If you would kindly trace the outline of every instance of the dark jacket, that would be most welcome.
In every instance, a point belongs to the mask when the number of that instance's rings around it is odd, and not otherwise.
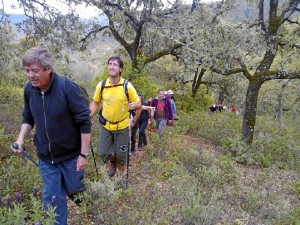
[[[171,106],[170,100],[166,98],[164,98],[164,103],[165,101],[164,108],[164,119],[168,120],[172,120],[173,118]],[[158,100],[156,97],[154,100],[153,98],[152,105],[153,107],[157,108]],[[154,119],[156,119],[156,114],[157,110],[155,110],[154,115]]]
[[[140,121],[147,121],[148,123],[149,115],[149,110],[142,110],[140,115],[138,119]],[[142,104],[142,105],[147,106],[147,103],[143,101]]]
[[[44,92],[41,92],[39,88],[33,87],[29,82],[26,86],[24,92],[24,100],[25,104],[23,112],[23,119],[22,123],[26,123],[35,128],[36,132],[34,137],[34,141],[37,148],[38,158],[44,161],[55,163],[71,159],[79,155],[81,148],[81,133],[91,133],[90,111],[81,92],[70,80],[66,79],[65,86],[62,86],[58,79],[65,79],[52,72],[51,75],[50,88]]]

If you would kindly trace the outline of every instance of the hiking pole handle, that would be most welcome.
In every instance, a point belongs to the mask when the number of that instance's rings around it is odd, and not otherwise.
[[[14,143],[13,142],[12,147],[17,150],[19,147],[20,146],[16,143]]]
[[[129,116],[130,116],[134,117],[135,115],[135,110],[133,109],[129,109],[128,112],[129,112]],[[128,101],[128,104],[132,103],[132,101]],[[129,117],[129,119],[130,119],[130,118]]]
[[[38,167],[39,167],[38,163],[27,153],[23,150],[21,153],[22,155],[23,153],[23,157],[24,156]],[[14,143],[13,142],[12,147],[17,150],[19,147],[18,143]]]
[[[128,101],[128,104],[132,103],[132,101]],[[131,113],[133,110],[129,110],[131,109],[127,110]]]

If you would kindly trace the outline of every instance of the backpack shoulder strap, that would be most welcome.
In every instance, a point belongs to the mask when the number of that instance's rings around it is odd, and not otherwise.
[[[123,88],[126,96],[129,101],[128,86],[127,88],[128,84],[128,80],[124,79],[124,83],[122,84],[116,85],[119,86],[123,85]],[[101,89],[100,94],[101,92],[101,96],[102,98],[102,93],[105,87],[106,88],[110,88],[114,86],[105,86],[106,84],[106,79],[105,79],[101,81]]]
[[[67,78],[63,76],[59,76],[58,79],[58,87],[60,95],[61,96],[62,96],[65,101],[67,101],[66,88],[66,84],[65,86],[66,80]]]
[[[100,91],[101,95],[102,97],[102,93],[105,87],[106,81],[106,79],[105,79],[101,81],[101,93]]]
[[[125,79],[124,82],[123,86],[124,90],[125,93],[128,101],[129,101],[128,86],[127,88],[128,84],[128,80]]]

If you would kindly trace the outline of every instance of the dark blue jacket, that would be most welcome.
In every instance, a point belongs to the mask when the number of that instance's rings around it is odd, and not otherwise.
[[[148,123],[149,115],[149,110],[142,110],[140,115],[138,119],[138,120],[142,122],[147,121]],[[143,101],[142,104],[142,105],[147,106],[147,103]]]
[[[63,88],[58,79],[65,79],[53,72],[51,74],[50,88],[44,92],[41,92],[39,88],[33,87],[29,82],[26,86],[24,92],[24,102],[23,119],[22,123],[30,124],[33,128],[35,126],[36,134],[35,132],[34,140],[37,150],[38,158],[44,161],[55,163],[71,159],[79,155],[81,148],[81,133],[91,133],[90,111],[89,108],[85,102],[84,97],[80,90],[70,80],[66,79]]]

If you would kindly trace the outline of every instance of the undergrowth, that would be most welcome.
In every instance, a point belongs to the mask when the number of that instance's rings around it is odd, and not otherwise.
[[[244,143],[240,138],[242,118],[229,113],[220,113],[210,114],[206,112],[193,112],[186,115],[182,112],[174,127],[169,127],[160,135],[148,132],[149,144],[140,155],[144,156],[129,171],[128,178],[121,176],[116,176],[110,180],[107,176],[105,167],[96,153],[95,157],[97,172],[91,155],[86,175],[86,183],[88,188],[83,197],[83,207],[74,206],[78,213],[71,213],[70,224],[110,224],[114,225],[123,224],[139,224],[143,225],[162,224],[208,224],[300,224],[299,145],[299,127],[286,119],[288,129],[278,130],[276,122],[267,117],[258,117],[254,141],[251,146]],[[20,105],[12,108],[6,106],[1,117],[12,115],[12,123],[8,128],[5,118],[1,118],[0,143],[1,148],[0,189],[0,218],[1,224],[33,224],[37,222],[50,225],[54,215],[51,210],[45,213],[41,201],[41,180],[37,168],[30,162],[15,155],[11,154],[9,146],[14,140],[18,132],[20,119],[17,115],[21,113]],[[95,118],[93,129],[95,133],[92,140],[93,151],[97,153],[98,137],[98,126]],[[36,159],[34,147],[30,137],[26,144],[29,153]],[[22,105],[22,97],[14,96],[18,101]]]

